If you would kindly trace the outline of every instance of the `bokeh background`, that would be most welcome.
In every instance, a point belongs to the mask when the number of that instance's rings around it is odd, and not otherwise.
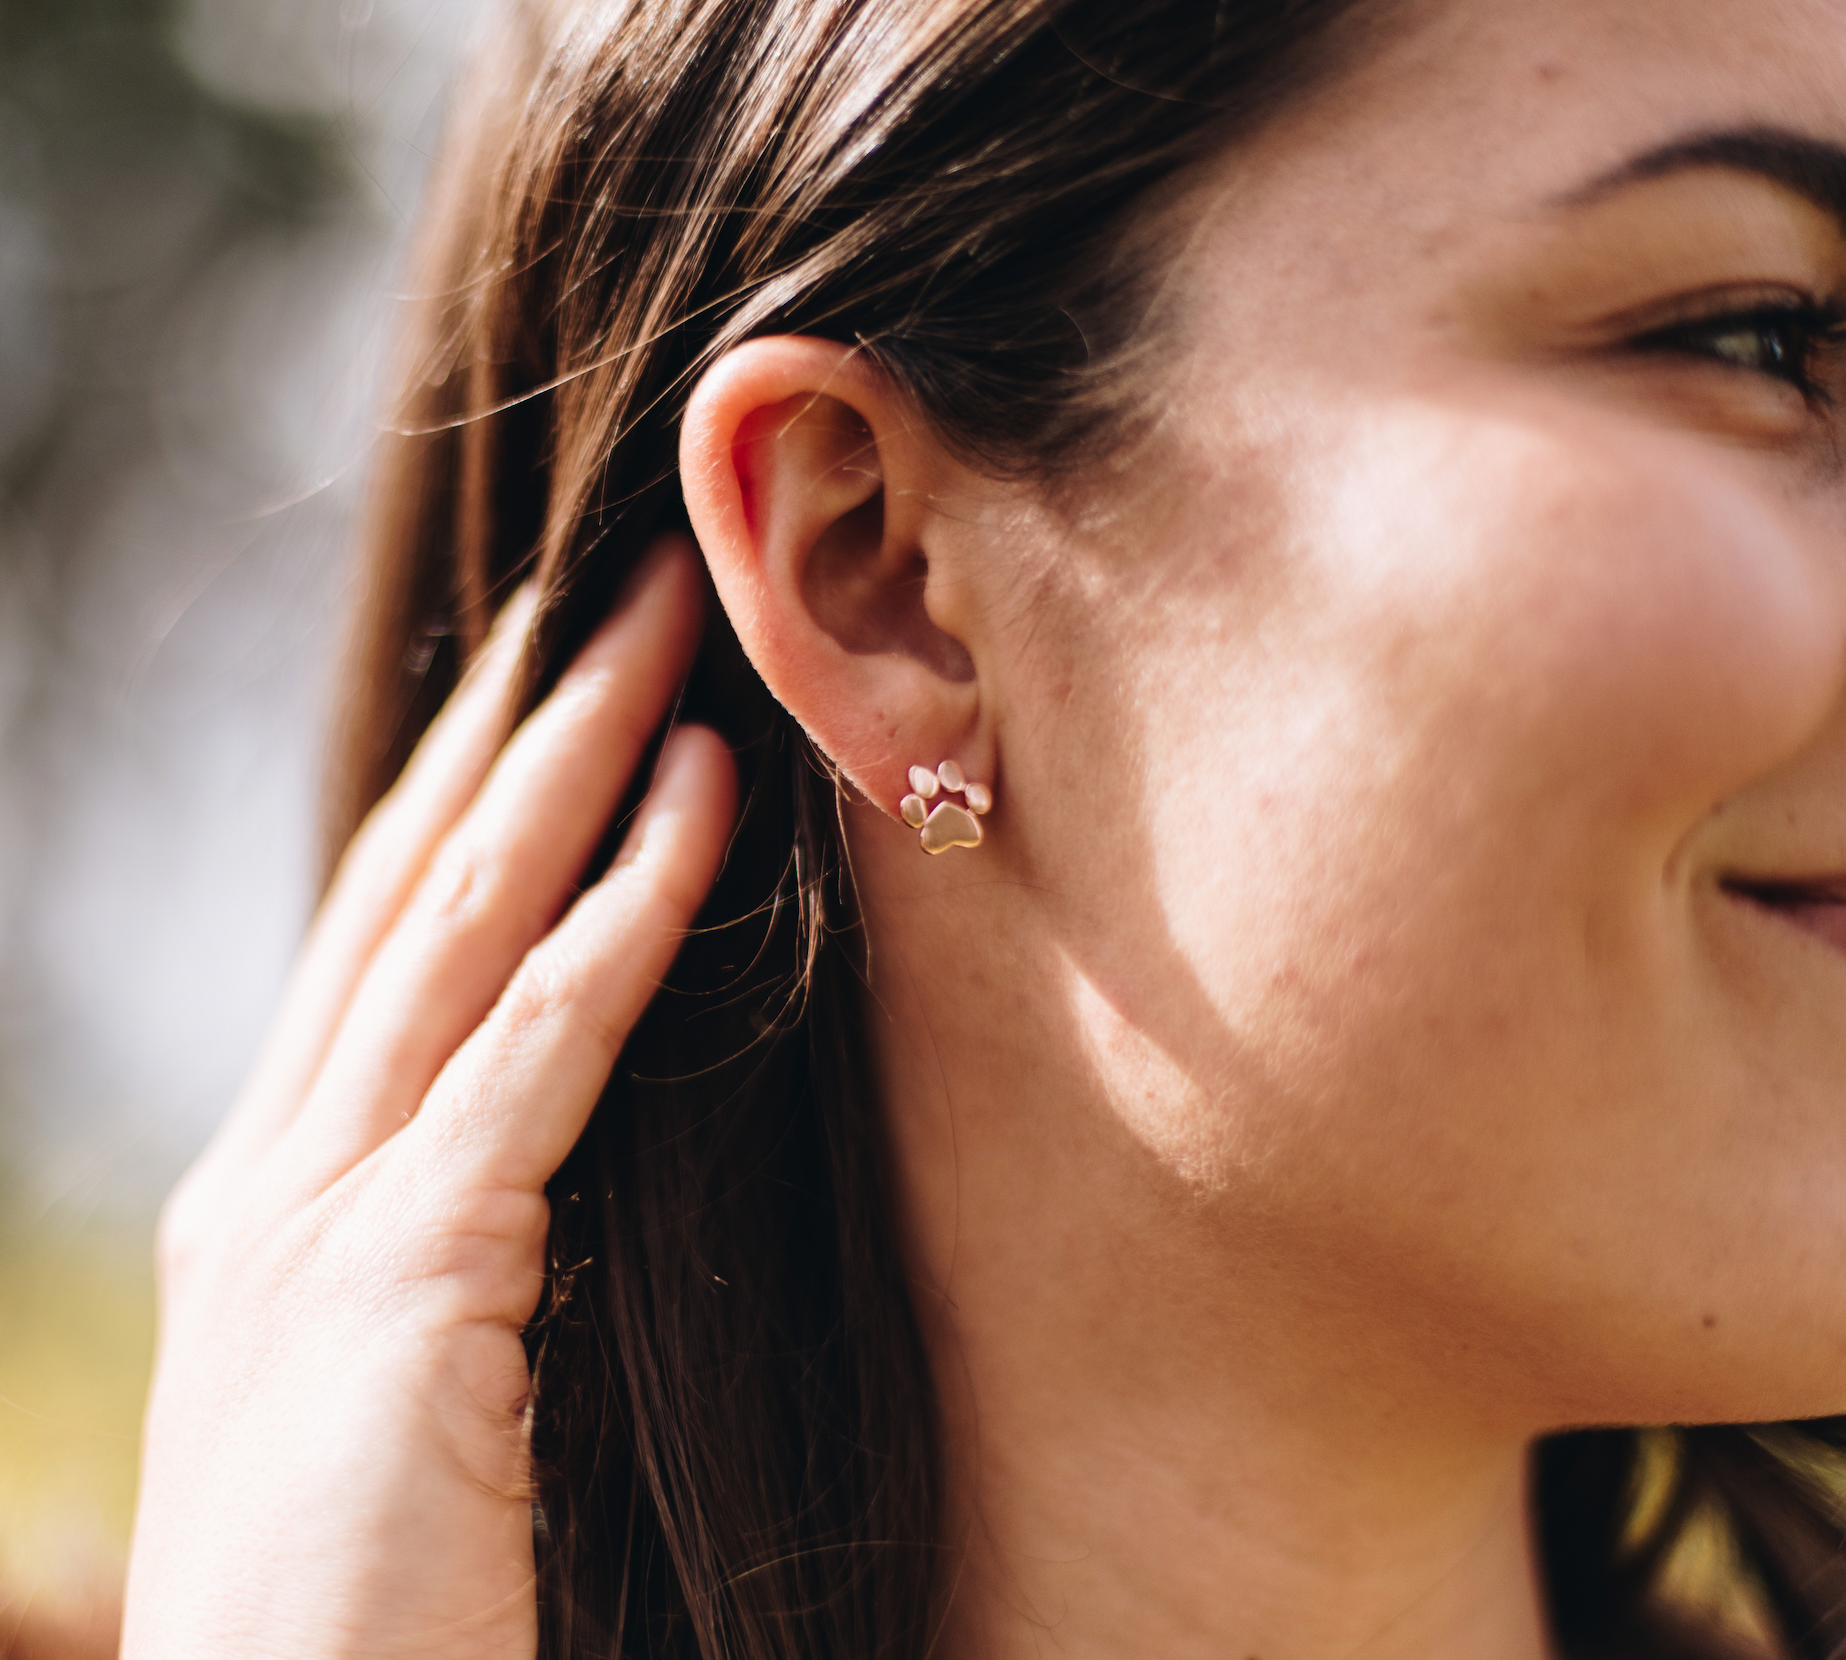
[[[408,229],[441,127],[445,92],[478,0],[0,0],[0,1656],[111,1654],[153,1327],[150,1238],[159,1199],[226,1107],[259,1036],[311,903],[315,783],[356,508],[364,488]]]

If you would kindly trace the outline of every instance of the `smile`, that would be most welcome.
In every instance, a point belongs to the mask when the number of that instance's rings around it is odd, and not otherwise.
[[[1722,884],[1727,892],[1774,914],[1816,936],[1837,949],[1846,951],[1846,875],[1790,880],[1728,879]]]

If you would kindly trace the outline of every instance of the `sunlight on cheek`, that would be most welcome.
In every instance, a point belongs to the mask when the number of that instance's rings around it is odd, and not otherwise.
[[[1773,767],[1808,738],[1837,693],[1837,664],[1821,558],[1764,499],[1748,458],[1712,457],[1710,446],[1550,392],[1382,405],[1329,456],[1328,483],[1304,538],[1326,565],[1350,656],[1369,686],[1382,743],[1449,755],[1456,779],[1492,789],[1508,807],[1658,817],[1683,830],[1714,801]]]
[[[1232,1174],[1248,1161],[1237,1145],[1236,1127],[1227,1119],[1233,1108],[1228,1101],[1218,1101],[1140,1024],[1130,1017],[1065,953],[1061,960],[1074,1018],[1092,1072],[1123,1125],[1168,1168],[1187,1182],[1209,1190],[1223,1189]]]

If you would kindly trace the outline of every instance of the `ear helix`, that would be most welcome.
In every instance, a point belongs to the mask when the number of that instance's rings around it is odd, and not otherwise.
[[[906,824],[920,831],[920,843],[924,852],[937,855],[953,847],[978,847],[984,838],[978,815],[985,815],[993,805],[992,791],[984,784],[967,780],[955,760],[943,761],[934,771],[919,765],[909,768],[908,778],[913,792],[903,797],[899,810]],[[942,800],[931,810],[927,804],[944,791],[963,795],[965,806]]]

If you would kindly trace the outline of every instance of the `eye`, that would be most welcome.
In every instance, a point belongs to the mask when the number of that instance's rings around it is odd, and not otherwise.
[[[1698,357],[1780,381],[1812,400],[1825,401],[1828,358],[1846,339],[1846,314],[1836,307],[1803,300],[1765,304],[1670,325],[1642,336],[1634,345],[1645,351]]]

